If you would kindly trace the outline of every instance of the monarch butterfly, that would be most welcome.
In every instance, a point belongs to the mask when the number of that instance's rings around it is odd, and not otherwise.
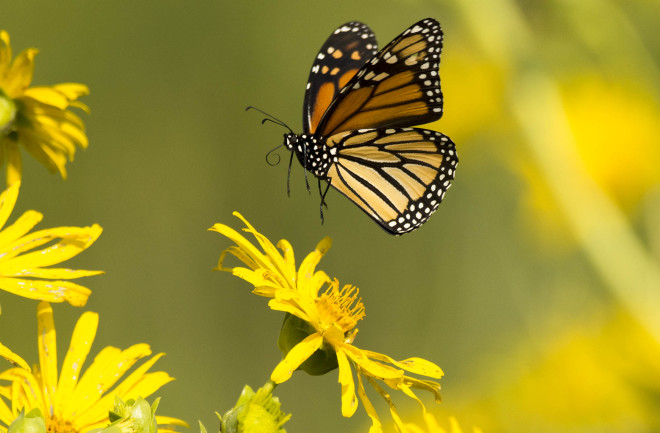
[[[389,233],[399,235],[412,231],[422,225],[437,208],[452,180],[458,160],[453,142],[441,133],[412,126],[438,120],[442,115],[443,100],[438,72],[443,36],[440,25],[436,20],[430,18],[418,21],[378,52],[376,38],[369,27],[359,22],[349,22],[336,29],[321,48],[312,66],[304,97],[303,134],[296,134],[277,118],[268,119],[289,129],[283,144],[291,153],[289,174],[294,153],[304,168],[319,178],[319,192],[322,179],[328,184],[321,198],[321,217],[329,185],[333,187],[351,200]]]

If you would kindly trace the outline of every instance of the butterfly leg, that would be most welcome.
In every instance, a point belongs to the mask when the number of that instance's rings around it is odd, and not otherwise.
[[[330,182],[328,181],[325,191],[321,194],[320,213],[321,220],[322,224],[324,223],[324,219],[323,206],[325,205],[327,209],[327,203],[325,203],[325,197],[327,194],[330,186]],[[321,193],[321,187],[320,178],[318,183],[319,187],[319,193]]]
[[[321,191],[321,180],[322,179],[318,178],[318,187],[319,195],[322,197],[321,202],[322,208],[324,205],[327,210],[328,206],[327,203],[325,203],[324,199],[327,192],[327,187],[325,193]]]
[[[294,154],[295,153],[291,152],[290,162],[289,162],[287,178],[287,194],[289,198],[290,196],[290,184],[291,168]]]
[[[308,192],[309,193],[311,194],[311,190],[308,179],[307,173],[307,169],[305,164],[303,164],[305,181]],[[306,151],[307,153],[307,148],[306,146],[302,146],[303,152],[303,161],[307,162],[307,156]]]

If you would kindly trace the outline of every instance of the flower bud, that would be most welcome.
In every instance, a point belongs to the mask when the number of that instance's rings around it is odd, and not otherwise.
[[[278,346],[283,355],[286,356],[290,350],[307,337],[312,334],[317,332],[309,323],[291,314],[287,313],[282,326],[278,340]],[[336,353],[333,348],[324,346],[321,347],[297,368],[311,375],[323,375],[337,368],[338,364]]]
[[[156,399],[151,407],[148,402],[141,397],[136,400],[129,399],[126,403],[119,397],[115,395],[115,402],[113,410],[110,412],[109,417],[111,424],[104,428],[94,430],[89,433],[157,433],[157,425],[155,413],[160,399]]]
[[[12,422],[7,431],[7,433],[47,433],[45,421],[41,412],[38,408],[34,408],[26,416],[23,410],[16,419]]]
[[[272,391],[274,387],[273,383],[269,382],[255,393],[249,386],[245,386],[234,408],[228,411],[221,419],[221,433],[287,433],[281,426],[290,419],[290,414],[286,414],[280,410],[280,403],[278,398],[272,396]]]

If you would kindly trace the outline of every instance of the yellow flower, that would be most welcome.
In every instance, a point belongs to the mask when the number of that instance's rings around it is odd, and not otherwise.
[[[37,308],[38,327],[39,363],[32,373],[20,368],[12,368],[0,373],[0,380],[10,382],[0,388],[0,431],[6,433],[7,428],[23,409],[27,412],[35,408],[40,409],[46,419],[47,431],[51,433],[83,433],[95,428],[103,427],[109,423],[109,411],[113,409],[116,395],[124,400],[148,396],[173,379],[165,371],[147,372],[163,354],[158,354],[148,359],[120,382],[121,377],[141,359],[152,355],[148,344],[136,344],[124,350],[109,346],[104,348],[95,358],[91,366],[81,375],[82,366],[88,355],[96,333],[98,322],[98,313],[85,312],[78,320],[59,377],[58,373],[56,335],[51,305],[42,301]],[[184,422],[174,418],[157,416],[158,425],[187,426]],[[161,432],[174,431],[166,427],[160,427]]]
[[[62,279],[72,279],[99,274],[103,271],[74,270],[63,268],[52,268],[48,267],[74,257],[94,243],[101,233],[103,228],[95,224],[88,227],[61,227],[41,230],[28,233],[44,216],[40,213],[32,210],[26,211],[14,224],[4,227],[13,209],[19,193],[20,181],[11,186],[0,195],[0,260],[0,289],[28,298],[54,302],[66,301],[75,306],[84,306],[91,292],[88,288]],[[42,249],[36,249],[45,245]]]
[[[59,172],[62,177],[66,178],[66,162],[73,159],[77,145],[85,149],[88,144],[82,120],[68,108],[73,107],[88,111],[87,106],[76,99],[89,93],[87,86],[76,83],[67,83],[50,86],[29,87],[33,77],[34,61],[37,50],[33,48],[25,50],[12,60],[12,52],[8,33],[2,29],[0,33],[0,161],[8,160],[7,183],[10,184],[21,179],[21,158],[18,148],[19,144],[52,172]]]
[[[221,254],[217,270],[229,271],[254,285],[254,293],[271,299],[268,304],[271,309],[288,313],[283,329],[286,333],[287,318],[294,316],[305,324],[309,330],[291,347],[271,374],[271,380],[279,384],[289,379],[294,371],[320,351],[325,351],[332,354],[339,369],[342,399],[342,414],[346,417],[352,416],[357,408],[356,389],[352,369],[357,373],[357,393],[372,421],[371,432],[382,432],[382,427],[379,418],[365,392],[364,381],[368,381],[387,402],[396,425],[401,431],[404,427],[389,394],[377,383],[378,379],[392,389],[401,391],[424,406],[414,393],[413,388],[427,390],[435,395],[436,401],[440,400],[438,383],[428,380],[421,380],[405,375],[405,371],[433,378],[440,378],[443,374],[441,369],[431,362],[418,358],[397,361],[385,355],[355,347],[352,343],[357,333],[356,323],[364,317],[364,307],[358,296],[358,288],[347,285],[340,290],[338,280],[332,280],[322,271],[315,271],[316,266],[331,244],[330,237],[321,240],[314,251],[307,256],[296,271],[293,249],[286,240],[280,240],[277,245],[282,251],[282,255],[266,237],[259,233],[239,213],[233,213],[246,224],[245,231],[254,235],[263,252],[240,234],[226,225],[216,224],[211,228],[236,243]],[[249,267],[225,268],[223,264],[227,253],[232,254]],[[301,326],[291,327],[300,332]],[[314,365],[303,369],[314,370]]]
[[[427,411],[424,415],[425,428],[413,423],[406,423],[404,433],[447,433],[447,431],[440,426],[434,416]],[[457,421],[454,417],[449,417],[450,427],[449,433],[464,433]],[[473,427],[473,433],[481,433],[480,429]]]

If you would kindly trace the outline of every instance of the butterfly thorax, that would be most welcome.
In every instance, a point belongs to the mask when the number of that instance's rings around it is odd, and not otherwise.
[[[298,135],[290,133],[285,135],[285,140],[284,145],[291,151],[295,152],[296,156],[303,167],[321,179],[325,179],[331,164],[335,157],[336,149],[327,146],[326,141],[323,137],[319,137],[309,134],[302,134]]]

